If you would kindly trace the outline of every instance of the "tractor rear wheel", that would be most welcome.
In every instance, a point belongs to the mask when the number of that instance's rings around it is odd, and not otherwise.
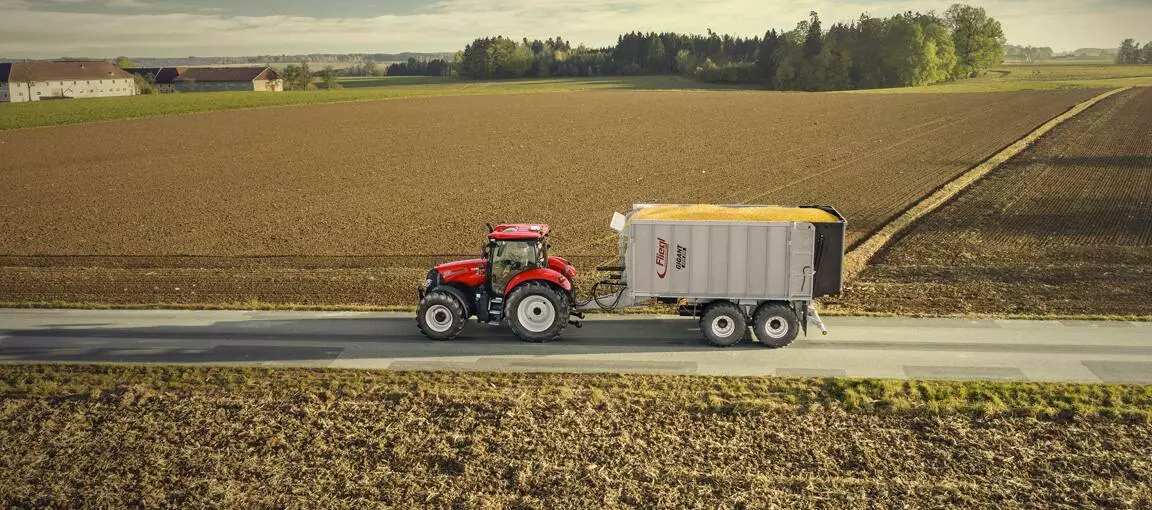
[[[505,315],[513,332],[522,340],[530,342],[545,342],[557,339],[567,323],[570,312],[570,305],[567,296],[545,283],[536,281],[521,285],[512,291],[506,303]]]
[[[780,303],[766,303],[761,306],[754,315],[753,326],[756,337],[764,346],[772,348],[780,348],[789,345],[798,336],[799,328],[799,320],[791,307]]]
[[[712,345],[720,347],[728,347],[738,344],[746,335],[748,327],[746,319],[740,308],[731,302],[719,302],[709,306],[705,312],[701,321],[701,328],[704,335]]]
[[[454,295],[441,291],[431,291],[421,299],[417,311],[417,320],[418,326],[422,333],[434,340],[450,340],[456,337],[464,327],[466,320],[464,308]]]

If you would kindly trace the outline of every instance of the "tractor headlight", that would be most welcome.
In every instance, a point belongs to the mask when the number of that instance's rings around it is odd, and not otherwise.
[[[427,290],[435,285],[439,277],[438,272],[434,269],[430,270],[425,279],[422,283],[420,287],[421,290]]]

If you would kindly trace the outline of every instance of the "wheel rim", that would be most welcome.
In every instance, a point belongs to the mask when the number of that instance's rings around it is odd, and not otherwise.
[[[789,323],[784,317],[778,316],[772,316],[765,323],[765,333],[768,338],[779,339],[784,337],[788,334],[789,328]]]
[[[723,337],[731,336],[735,332],[736,326],[735,322],[730,317],[724,316],[718,316],[713,319],[711,323],[711,329],[716,336]]]
[[[556,315],[555,308],[551,302],[542,296],[535,295],[527,297],[520,302],[517,311],[517,317],[521,325],[530,332],[537,333],[543,332],[552,327],[556,319]]]
[[[453,321],[452,313],[450,309],[444,305],[437,304],[428,308],[425,313],[425,322],[432,331],[439,333],[446,332],[451,328]]]

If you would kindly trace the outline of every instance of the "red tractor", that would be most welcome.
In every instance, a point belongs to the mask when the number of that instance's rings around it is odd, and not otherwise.
[[[439,265],[430,270],[419,290],[418,326],[425,335],[436,340],[450,340],[458,335],[469,317],[476,316],[479,322],[496,323],[506,320],[515,334],[524,341],[541,342],[556,339],[567,324],[580,325],[581,314],[574,310],[575,294],[571,280],[576,274],[575,268],[563,258],[547,255],[549,226],[537,224],[505,224],[489,228],[488,238],[483,249],[482,258],[457,261]]]

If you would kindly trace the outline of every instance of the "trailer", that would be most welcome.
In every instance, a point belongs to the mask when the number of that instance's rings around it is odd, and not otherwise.
[[[606,286],[614,291],[593,298],[582,308],[618,309],[652,301],[676,305],[679,315],[697,317],[706,340],[717,346],[732,346],[746,338],[748,329],[765,346],[782,347],[791,343],[810,321],[827,333],[812,300],[840,293],[846,220],[831,206],[735,206],[664,204],[637,204],[628,214],[616,214],[610,226],[619,232],[619,265],[597,268],[613,273],[594,288],[593,296]]]
[[[449,262],[432,268],[418,290],[417,325],[428,338],[450,341],[461,332],[469,316],[482,323],[506,324],[524,341],[542,342],[557,339],[567,325],[581,326],[582,311],[594,308],[612,310],[655,302],[677,306],[678,314],[698,318],[703,335],[715,346],[735,346],[752,332],[756,340],[768,347],[785,347],[813,322],[826,333],[812,300],[840,292],[846,220],[830,206],[780,206],[639,204],[626,214],[615,213],[609,226],[619,232],[619,258],[615,266],[597,268],[610,274],[594,285],[590,299],[579,301],[573,283],[577,271],[566,259],[548,254],[548,224],[492,224],[479,258]]]

